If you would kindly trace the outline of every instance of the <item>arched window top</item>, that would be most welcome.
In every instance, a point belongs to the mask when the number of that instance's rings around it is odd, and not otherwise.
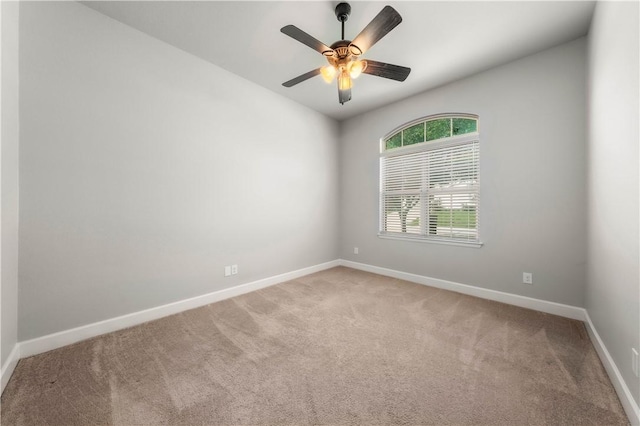
[[[400,128],[395,130],[389,135],[383,139],[382,151],[386,151],[407,146],[429,142],[441,139],[449,138],[461,135],[478,132],[478,116],[469,114],[442,114],[440,115],[430,116],[415,120],[406,124]]]

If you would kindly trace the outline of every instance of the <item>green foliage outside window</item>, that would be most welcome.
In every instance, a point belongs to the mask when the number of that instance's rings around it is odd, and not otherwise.
[[[427,131],[427,141],[439,139],[449,137],[451,136],[451,119],[447,118],[448,119],[439,119],[430,121],[426,123]]]
[[[452,128],[453,132],[453,135],[458,135],[475,132],[477,131],[477,122],[475,119],[459,118],[453,118]]]
[[[386,148],[387,150],[400,147],[402,146],[402,135],[401,133],[397,133],[386,141]]]
[[[425,127],[424,123],[418,124],[403,130],[403,146],[411,145],[417,143],[424,142],[425,140],[424,131]]]
[[[475,228],[477,223],[475,208],[471,209],[466,209],[431,209],[430,216],[433,230],[430,234],[435,234],[436,226],[460,228]],[[418,227],[420,223],[419,218],[415,218],[406,225]]]
[[[472,133],[477,131],[477,120],[473,118],[468,118],[459,117],[455,118],[449,118],[435,119],[417,124],[402,130],[385,140],[385,150],[388,150],[418,143],[426,142],[463,134]]]
[[[438,226],[451,226],[455,228],[476,228],[476,213],[475,209],[442,209],[435,212]]]

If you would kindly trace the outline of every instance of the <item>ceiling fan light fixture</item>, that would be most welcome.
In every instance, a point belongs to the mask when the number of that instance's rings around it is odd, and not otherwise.
[[[331,65],[323,66],[320,70],[321,75],[324,81],[329,84],[333,81],[334,77],[335,77],[336,71],[335,67]]]
[[[367,65],[366,61],[358,60],[356,60],[349,63],[348,68],[350,77],[353,79],[357,78],[362,72],[366,69]]]
[[[352,88],[352,80],[350,76],[348,71],[346,69],[342,69],[339,75],[338,76],[338,89],[341,90],[348,90]]]

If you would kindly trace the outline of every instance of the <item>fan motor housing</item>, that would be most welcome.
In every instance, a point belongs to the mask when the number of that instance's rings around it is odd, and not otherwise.
[[[333,43],[330,47],[331,49],[335,51],[338,57],[338,59],[341,59],[346,58],[351,55],[351,52],[349,48],[351,41],[349,40],[340,40]]]

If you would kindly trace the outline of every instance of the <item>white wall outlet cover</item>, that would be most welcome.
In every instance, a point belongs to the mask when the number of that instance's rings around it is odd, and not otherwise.
[[[238,265],[236,264],[232,265],[231,266],[231,274],[234,275],[238,273]]]
[[[354,247],[354,254],[359,254],[359,249],[358,247]]]
[[[523,283],[528,284],[532,284],[532,273],[523,272]]]

